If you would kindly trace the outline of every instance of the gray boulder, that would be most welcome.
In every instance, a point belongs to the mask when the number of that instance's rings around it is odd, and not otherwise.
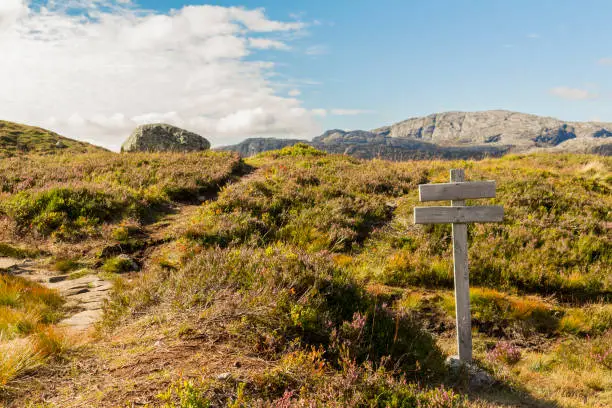
[[[196,134],[174,126],[166,124],[145,124],[137,127],[130,136],[123,144],[121,148],[121,152],[185,152],[206,150],[210,148],[210,144],[208,140]]]

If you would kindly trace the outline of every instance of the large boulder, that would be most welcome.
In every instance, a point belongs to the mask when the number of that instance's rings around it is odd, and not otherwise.
[[[161,152],[165,151],[176,152],[182,152],[206,150],[210,148],[210,144],[208,140],[196,134],[174,126],[166,124],[145,124],[137,127],[130,136],[123,144],[121,148],[121,152]]]

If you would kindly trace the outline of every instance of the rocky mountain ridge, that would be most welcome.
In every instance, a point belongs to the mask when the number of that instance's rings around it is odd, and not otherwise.
[[[348,154],[364,158],[378,157],[395,160],[438,157],[443,158],[478,158],[488,156],[498,156],[514,152],[518,153],[536,151],[591,153],[606,155],[612,155],[612,123],[596,122],[576,122],[562,121],[554,118],[501,110],[476,112],[451,112],[437,113],[423,117],[411,118],[401,122],[367,131],[361,130],[346,131],[337,129],[327,131],[311,141],[303,140],[267,139],[248,139],[237,145],[223,147],[219,150],[232,150],[246,156],[301,142],[307,143],[328,152]]]

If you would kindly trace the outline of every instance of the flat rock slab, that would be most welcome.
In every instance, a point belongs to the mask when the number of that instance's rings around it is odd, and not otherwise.
[[[23,263],[23,260],[20,260],[12,258],[4,257],[0,257],[0,269],[8,269],[21,264]]]
[[[68,306],[82,310],[70,317],[63,320],[58,324],[61,326],[68,326],[75,330],[86,330],[102,317],[102,306],[104,302],[108,297],[108,292],[112,287],[112,283],[105,281],[94,275],[88,275],[75,279],[70,279],[47,283],[46,286],[57,290],[66,298]]]
[[[70,279],[68,275],[57,275],[50,271],[39,269],[34,263],[15,260],[10,261],[6,258],[0,258],[5,263],[0,263],[0,267],[7,265],[6,269],[11,268],[11,273],[39,283],[48,288],[56,290],[66,301],[66,308],[76,313],[59,322],[59,326],[68,327],[76,331],[83,331],[88,329],[101,318],[104,301],[109,298],[109,291],[112,287],[112,283],[104,280],[93,274],[80,277],[76,279]]]
[[[102,309],[98,309],[96,310],[85,310],[74,315],[66,319],[62,320],[59,324],[59,326],[71,327],[71,329],[79,331],[86,330],[90,327],[101,318],[102,314]]]

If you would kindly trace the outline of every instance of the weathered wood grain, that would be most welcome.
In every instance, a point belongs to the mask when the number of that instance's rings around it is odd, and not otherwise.
[[[461,182],[419,185],[419,198],[421,202],[430,201],[453,200],[459,200],[483,198],[491,198],[495,197],[496,185],[495,181],[478,181],[476,182]]]
[[[467,362],[472,362],[472,345],[471,322],[469,290],[468,248],[467,233],[467,224],[453,223],[452,228],[453,253],[454,267],[454,278],[456,310],[456,323],[458,352],[460,361]],[[464,169],[453,169],[450,173],[451,182],[464,182]],[[452,200],[450,208],[464,208],[464,200]]]
[[[478,222],[482,223],[491,222],[502,222],[504,214],[503,206],[465,206],[449,207],[437,206],[435,207],[414,207],[414,224],[421,224],[459,223],[467,223]]]

